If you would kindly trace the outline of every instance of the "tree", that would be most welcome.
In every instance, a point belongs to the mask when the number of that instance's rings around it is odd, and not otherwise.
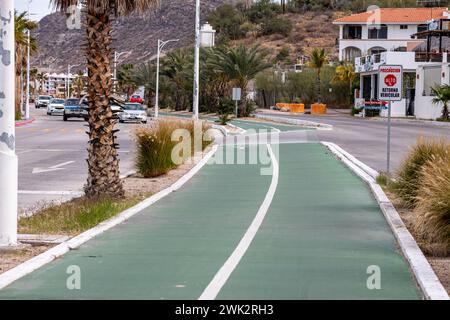
[[[249,48],[241,44],[239,47],[233,48],[217,48],[215,55],[215,59],[210,62],[213,68],[227,76],[234,86],[241,88],[242,99],[241,107],[247,103],[247,89],[249,82],[255,78],[257,74],[271,67],[271,64],[265,62],[265,52],[258,46],[256,46]]]
[[[125,64],[120,67],[117,74],[118,82],[119,89],[124,93],[126,93],[128,99],[131,96],[136,89],[136,83],[132,80],[134,69],[134,65],[132,64]]]
[[[112,92],[112,51],[111,47],[112,39],[111,35],[114,17],[125,16],[134,13],[143,14],[151,10],[156,10],[160,0],[85,0],[81,2],[84,6],[86,35],[86,49],[85,53],[88,71],[87,82],[87,97],[89,109],[89,125],[88,170],[88,178],[85,187],[86,196],[93,198],[106,196],[115,197],[124,197],[124,191],[119,171],[118,146],[115,142],[115,135],[116,131],[114,128],[116,121],[113,116],[109,103]],[[66,12],[69,7],[78,5],[79,0],[51,0],[58,11]]]
[[[153,95],[155,91],[156,73],[156,67],[152,62],[147,62],[140,65],[135,69],[133,69],[133,72],[130,78],[130,83],[134,83],[135,87],[140,86],[144,86],[145,92],[144,93],[148,108],[150,108]]]
[[[83,72],[81,71],[79,71],[76,75],[72,85],[73,88],[76,93],[77,98],[81,99],[82,93],[85,87],[85,77]]]
[[[356,74],[353,65],[348,64],[346,65],[340,65],[336,67],[335,74],[332,81],[334,83],[342,82],[344,83],[348,83],[350,92],[350,101],[353,94],[352,90],[353,88],[353,83],[356,78]]]
[[[30,47],[30,53],[33,54],[37,51],[37,46],[36,41],[34,37],[30,37],[30,43],[28,40],[27,30],[33,30],[37,28],[37,23],[27,19],[28,12],[23,12],[19,14],[15,10],[14,20],[15,18],[15,47],[16,79],[15,83],[16,93],[16,101],[15,103],[16,115],[19,115],[21,112],[21,101],[23,85],[22,82],[22,76],[24,67],[27,65],[27,55],[28,47]]]
[[[310,57],[310,59],[309,66],[317,71],[317,92],[318,96],[317,96],[319,104],[321,101],[321,72],[327,61],[327,56],[324,49],[320,49],[316,48],[311,52]]]
[[[446,121],[450,121],[449,113],[448,104],[450,101],[450,86],[448,85],[441,85],[443,86],[438,86],[434,88],[432,88],[432,91],[435,97],[433,98],[432,103],[435,104],[443,104],[442,113],[442,119]]]
[[[39,83],[39,94],[43,94],[45,93],[44,89],[45,85],[44,86],[45,82],[48,78],[46,74],[41,72],[38,72],[37,76],[36,74],[36,79]]]

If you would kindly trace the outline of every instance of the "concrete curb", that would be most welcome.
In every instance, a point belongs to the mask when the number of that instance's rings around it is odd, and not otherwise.
[[[373,175],[376,171],[367,166],[352,156],[347,152],[341,152],[341,148],[332,143],[321,142],[342,161],[356,174],[368,184],[378,203],[401,249],[403,255],[407,261],[414,276],[426,300],[450,300],[449,296],[414,239],[404,224],[400,216],[391,202],[386,195],[381,187],[377,184]],[[368,172],[363,168],[369,168]]]
[[[37,119],[33,118],[28,120],[23,121],[19,121],[15,123],[15,127],[20,127],[31,123],[35,121]]]
[[[228,123],[226,124],[233,128],[237,129],[240,132],[237,134],[246,134],[247,132],[248,131],[242,128],[237,126],[230,123]]]
[[[4,288],[19,279],[49,263],[59,257],[70,251],[79,247],[86,242],[112,228],[122,223],[138,213],[152,205],[169,194],[178,190],[196,174],[200,171],[203,166],[206,165],[210,158],[216,153],[218,146],[214,145],[210,151],[205,155],[199,163],[177,181],[169,187],[157,193],[131,208],[112,218],[101,223],[97,226],[39,255],[0,275],[0,290]]]
[[[272,121],[282,123],[298,125],[309,128],[313,128],[319,130],[333,130],[333,126],[332,125],[324,124],[319,123],[305,120],[301,120],[297,119],[287,118],[276,116],[263,115],[257,114],[256,117],[258,118]]]

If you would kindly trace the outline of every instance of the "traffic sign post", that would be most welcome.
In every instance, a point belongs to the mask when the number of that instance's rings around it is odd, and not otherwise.
[[[390,174],[391,150],[391,125],[392,105],[392,101],[401,101],[403,98],[403,70],[402,66],[396,65],[384,65],[379,67],[379,100],[388,102],[388,117],[387,140],[387,173]]]
[[[235,102],[235,113],[237,119],[238,117],[238,101],[242,100],[241,99],[241,88],[233,88],[232,96],[232,100],[236,101]]]

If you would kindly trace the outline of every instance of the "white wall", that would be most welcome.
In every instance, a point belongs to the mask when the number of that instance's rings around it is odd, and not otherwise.
[[[419,78],[416,82],[415,110],[415,114],[416,118],[421,119],[435,120],[442,116],[442,105],[437,105],[432,103],[433,97],[431,96],[423,96],[424,86],[424,65],[417,68],[417,73]],[[445,77],[441,77],[441,84],[450,84],[450,68],[448,63],[441,64],[428,64],[431,65],[441,65],[442,72],[445,73]]]

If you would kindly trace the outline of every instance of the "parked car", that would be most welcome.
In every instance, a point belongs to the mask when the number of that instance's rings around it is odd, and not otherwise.
[[[80,99],[72,98],[71,99],[67,99],[65,102],[63,116],[63,120],[66,121],[70,118],[83,118],[86,122],[88,119],[88,111],[86,107],[86,105],[81,104],[81,103]]]
[[[63,115],[64,111],[65,104],[65,100],[63,99],[51,99],[47,107],[47,115]]]
[[[138,95],[132,95],[130,99],[130,103],[136,103],[143,104],[143,100],[142,97],[141,97]]]
[[[124,111],[118,114],[120,124],[121,123],[127,122],[129,121],[136,122],[147,123],[147,114],[145,110],[144,106],[138,103],[126,103],[122,108],[123,110]]]
[[[44,95],[40,95],[37,100],[35,104],[35,106],[37,109],[42,108],[47,108],[47,107],[49,103],[52,98],[51,96]]]

